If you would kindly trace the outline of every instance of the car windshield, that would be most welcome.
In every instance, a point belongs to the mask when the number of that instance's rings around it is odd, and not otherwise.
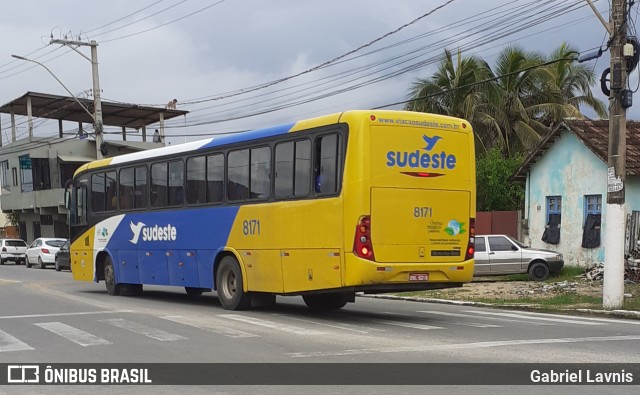
[[[20,247],[26,247],[26,243],[24,241],[20,240],[7,240],[6,243],[7,246]]]
[[[511,242],[512,241],[521,248],[525,248],[526,249],[531,248],[527,245],[526,245],[519,241],[513,238],[511,238]]]
[[[65,242],[65,240],[48,240],[50,241],[45,241],[45,244],[49,246],[56,247],[61,247]]]

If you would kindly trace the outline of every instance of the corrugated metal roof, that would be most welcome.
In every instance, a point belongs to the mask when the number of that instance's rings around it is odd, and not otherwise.
[[[32,116],[37,118],[58,119],[93,124],[93,119],[78,103],[73,97],[31,92],[27,92],[26,94],[5,104],[0,107],[0,113],[13,113],[17,115],[27,116],[27,100],[31,99]],[[140,106],[135,104],[117,103],[106,101],[101,101],[103,124],[109,126],[138,128],[159,122],[162,113],[164,120],[187,114],[188,111],[155,107]],[[94,108],[93,100],[78,98],[76,99],[92,113]]]

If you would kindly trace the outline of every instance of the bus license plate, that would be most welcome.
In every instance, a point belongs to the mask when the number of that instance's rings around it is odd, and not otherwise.
[[[429,273],[410,273],[409,276],[409,281],[428,281],[429,279]]]

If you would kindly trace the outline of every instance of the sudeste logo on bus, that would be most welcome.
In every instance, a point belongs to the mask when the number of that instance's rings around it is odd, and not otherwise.
[[[427,152],[424,152],[418,149],[412,152],[390,151],[387,152],[387,167],[409,168],[427,170],[452,170],[456,167],[457,159],[455,155],[447,153],[443,150],[440,152],[433,152],[434,147],[442,137],[437,135],[430,137],[425,134],[422,137],[427,146],[421,149]],[[444,175],[444,173],[437,173],[425,171],[403,171],[402,174],[419,177],[435,177]]]
[[[130,226],[133,236],[131,240],[128,240],[133,244],[137,244],[142,235],[142,241],[175,241],[177,238],[177,228],[169,224],[162,226],[157,225],[151,226],[146,226],[146,224],[139,222],[135,225],[131,220]]]

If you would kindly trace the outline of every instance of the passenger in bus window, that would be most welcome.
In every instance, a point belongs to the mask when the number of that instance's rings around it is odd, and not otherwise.
[[[317,193],[321,193],[322,191],[322,186],[323,178],[321,174],[319,174],[316,176],[315,183],[315,192]]]

